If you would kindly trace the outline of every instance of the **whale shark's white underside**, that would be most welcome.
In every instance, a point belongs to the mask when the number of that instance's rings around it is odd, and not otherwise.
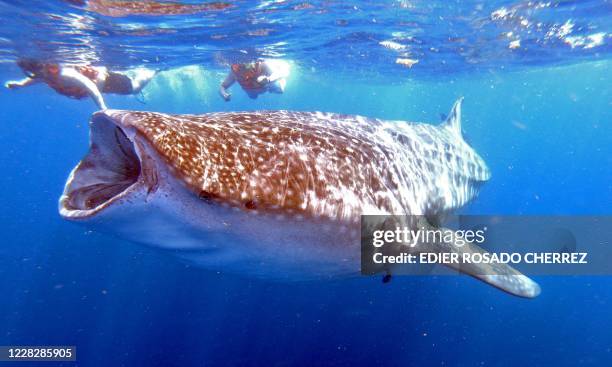
[[[83,221],[137,242],[180,250],[181,255],[210,268],[276,278],[298,279],[360,274],[360,215],[365,214],[409,214],[440,218],[470,201],[490,175],[486,164],[461,136],[459,100],[441,126],[325,113],[277,111],[213,113],[201,115],[171,115],[149,112],[106,110],[92,116],[90,151],[71,173],[60,201],[60,214],[67,219]],[[538,285],[505,264],[488,273],[472,269],[460,269],[490,284],[519,296],[534,297],[539,293]],[[484,251],[475,247],[463,251]]]

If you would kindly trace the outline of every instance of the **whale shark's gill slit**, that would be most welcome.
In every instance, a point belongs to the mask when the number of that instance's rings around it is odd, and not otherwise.
[[[117,146],[121,151],[126,159],[130,161],[132,160],[131,158],[136,156],[133,148],[132,144],[126,136],[125,134],[120,128],[116,127],[114,131],[115,140],[117,144]],[[129,169],[135,168],[135,165],[120,165],[124,172],[129,172]]]
[[[201,190],[198,195],[198,198],[205,202],[213,202],[214,200],[220,198],[214,193],[203,190]]]
[[[141,173],[141,164],[133,144],[120,127],[105,119],[100,119],[92,122],[91,131],[91,145],[88,153],[73,172],[72,179],[67,186],[62,203],[65,209],[71,211],[77,210],[82,211],[93,210],[110,201],[125,191],[137,181]]]

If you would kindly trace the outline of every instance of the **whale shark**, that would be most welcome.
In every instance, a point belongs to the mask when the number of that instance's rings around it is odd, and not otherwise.
[[[422,215],[428,218],[442,218],[471,201],[491,175],[486,163],[461,136],[461,99],[459,99],[441,125],[386,120],[334,113],[282,111],[220,112],[197,115],[175,115],[141,111],[107,110],[94,113],[90,122],[90,147],[87,153],[70,174],[59,202],[60,216],[139,243],[165,248],[210,269],[278,279],[321,279],[360,274],[360,220],[362,215]],[[538,284],[508,265],[500,264],[493,273],[470,268],[458,269],[504,291],[523,297],[536,297],[540,291]],[[469,245],[460,251],[485,252],[480,247]],[[451,251],[453,246],[441,244]]]

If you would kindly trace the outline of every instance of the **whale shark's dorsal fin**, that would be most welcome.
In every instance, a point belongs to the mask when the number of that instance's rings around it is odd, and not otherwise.
[[[462,136],[461,129],[461,108],[463,97],[460,97],[454,104],[446,119],[442,125],[453,131],[460,136]]]

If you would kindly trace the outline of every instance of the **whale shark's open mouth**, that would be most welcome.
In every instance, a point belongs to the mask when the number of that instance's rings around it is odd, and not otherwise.
[[[88,153],[75,168],[68,179],[60,203],[60,213],[65,217],[76,219],[88,217],[98,212],[120,198],[126,195],[130,188],[137,183],[141,173],[141,163],[134,144],[128,137],[122,128],[111,119],[104,115],[100,115],[93,119],[90,126],[90,148]]]

